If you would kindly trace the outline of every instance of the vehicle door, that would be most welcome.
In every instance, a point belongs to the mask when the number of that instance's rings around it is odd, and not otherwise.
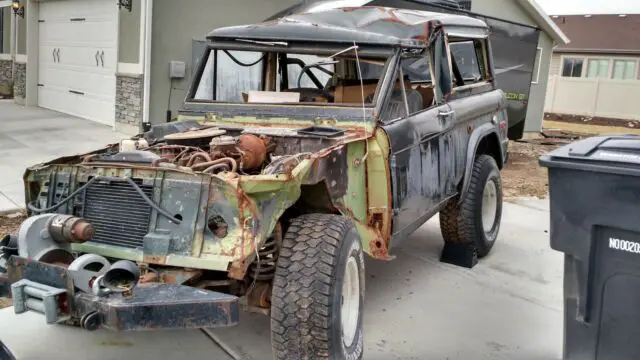
[[[450,112],[443,119],[446,124],[441,138],[442,148],[442,156],[441,167],[443,184],[443,190],[447,197],[456,194],[463,179],[467,162],[473,161],[473,157],[468,157],[468,149],[471,137],[475,129],[484,124],[495,126],[496,122],[496,115],[501,109],[503,102],[502,95],[494,89],[494,85],[490,80],[490,67],[488,63],[488,44],[486,38],[478,38],[450,37],[447,41],[447,50],[451,66],[452,84],[452,90],[446,101],[450,108]]]
[[[413,55],[404,53],[396,65],[394,87],[387,96],[380,117],[390,142],[390,166],[392,186],[393,218],[392,237],[402,239],[416,229],[437,212],[441,203],[447,198],[442,187],[443,174],[440,166],[443,148],[441,140],[441,135],[446,125],[446,120],[451,114],[451,108],[436,96],[431,79],[431,61],[428,54]]]

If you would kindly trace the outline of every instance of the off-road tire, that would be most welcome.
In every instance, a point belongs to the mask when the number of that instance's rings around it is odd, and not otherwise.
[[[478,257],[482,258],[490,253],[496,241],[501,223],[503,199],[500,172],[495,159],[488,155],[479,155],[474,162],[469,187],[464,201],[460,204],[458,196],[451,198],[439,214],[441,231],[445,243],[460,244],[472,244],[476,247]],[[483,192],[487,181],[494,181],[497,191],[497,204],[494,224],[489,232],[485,232],[482,222],[482,208]]]
[[[362,359],[364,348],[362,326],[364,291],[364,259],[359,237],[352,221],[342,216],[319,214],[310,214],[293,219],[284,237],[278,260],[273,286],[271,312],[271,339],[274,358],[278,360],[300,359],[305,360],[317,359],[356,360]],[[351,257],[357,264],[359,284],[359,309],[357,317],[357,327],[350,346],[344,345],[342,332],[341,305],[345,270]]]

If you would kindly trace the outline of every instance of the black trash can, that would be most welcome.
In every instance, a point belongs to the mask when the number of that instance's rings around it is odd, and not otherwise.
[[[640,360],[640,136],[607,136],[584,139],[557,149],[539,159],[541,165],[548,168],[550,200],[550,244],[552,248],[565,253],[564,272],[564,360]]]

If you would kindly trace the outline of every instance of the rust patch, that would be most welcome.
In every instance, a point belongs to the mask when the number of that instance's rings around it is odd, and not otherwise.
[[[371,252],[371,256],[377,259],[382,260],[390,260],[393,258],[389,254],[387,244],[377,231],[378,234],[376,238],[369,243],[369,247]]]
[[[157,274],[154,272],[148,272],[140,277],[139,282],[139,284],[142,284],[156,282],[158,281],[158,274]]]
[[[232,262],[229,267],[228,272],[228,276],[233,279],[238,280],[243,280],[248,269],[250,262],[251,261],[246,261],[247,259],[243,260],[241,260]]]
[[[162,273],[160,277],[163,283],[170,284],[182,284],[190,280],[202,276],[202,270],[190,270],[184,269],[186,270],[167,271]]]
[[[165,256],[149,255],[145,255],[143,258],[143,262],[147,263],[160,264],[166,264],[167,260],[167,257]]]

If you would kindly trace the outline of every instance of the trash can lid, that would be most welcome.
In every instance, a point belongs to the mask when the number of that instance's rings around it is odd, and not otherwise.
[[[600,136],[592,137],[577,141],[554,150],[547,154],[540,157],[539,162],[541,166],[549,167],[573,169],[602,172],[602,171],[619,173],[624,174],[640,174],[640,136],[636,135],[626,135],[622,136]]]

